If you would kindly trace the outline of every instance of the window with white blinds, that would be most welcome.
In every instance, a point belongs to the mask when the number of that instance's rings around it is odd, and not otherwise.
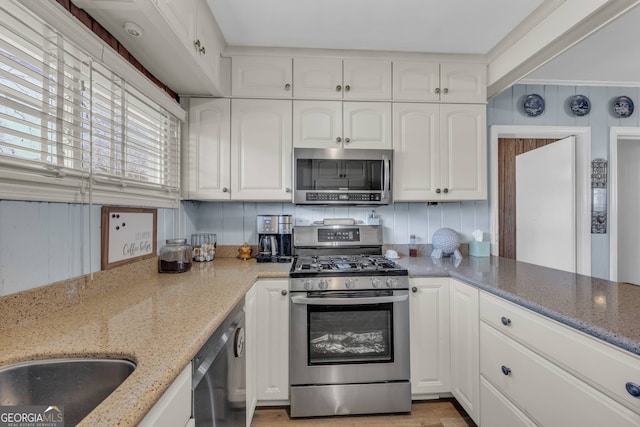
[[[91,58],[34,15],[18,6],[7,2],[0,7],[0,165],[0,198],[50,201],[112,203],[148,206],[169,207],[177,205],[179,185],[179,120],[173,115],[98,62]]]

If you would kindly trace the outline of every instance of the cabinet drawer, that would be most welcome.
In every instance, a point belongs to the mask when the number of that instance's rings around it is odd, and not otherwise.
[[[480,316],[482,320],[547,358],[594,387],[640,415],[640,399],[632,396],[626,390],[626,383],[640,384],[640,358],[564,325],[494,296],[481,292],[480,299]]]
[[[482,376],[480,379],[480,405],[481,421],[483,426],[498,427],[535,427],[535,424],[529,419],[501,393]]]
[[[640,425],[640,415],[634,413],[535,353],[529,350],[487,324],[481,321],[480,332],[480,374],[494,385],[497,389],[507,396],[529,417],[545,427],[588,426],[598,427],[603,426],[631,427]]]

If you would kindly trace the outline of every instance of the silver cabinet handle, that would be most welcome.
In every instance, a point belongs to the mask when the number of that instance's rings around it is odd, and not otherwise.
[[[338,92],[342,91],[342,87],[341,85],[337,85],[336,88],[336,92]]]
[[[199,39],[198,39],[194,41],[194,45],[197,51],[198,50],[199,52],[201,45],[201,43]]]
[[[640,386],[632,382],[627,382],[625,386],[628,393],[632,396],[636,398],[640,398]]]
[[[290,193],[291,192],[291,188],[287,187],[286,186],[285,191],[286,193]]]
[[[350,143],[350,138],[345,138],[344,142],[347,144]]]
[[[291,89],[291,84],[287,83],[288,84],[285,84],[284,88],[287,92],[288,91]]]
[[[448,193],[449,192],[448,188],[444,188],[443,191],[444,193]]]
[[[284,289],[282,291],[281,289],[281,294],[282,296],[286,296],[288,293],[288,291]]]
[[[448,88],[444,88],[443,91],[444,94],[447,94],[448,92]]]
[[[413,286],[415,287],[412,287],[411,289],[413,293],[417,293],[418,290],[417,287]]]
[[[501,366],[502,373],[506,376],[510,375],[511,371],[512,370],[508,367],[504,365]]]
[[[222,192],[226,192],[225,193],[229,191],[227,187],[223,187],[222,190]]]
[[[337,137],[336,140],[337,143],[341,143],[342,142],[342,138],[341,137]]]
[[[441,193],[441,189],[439,188],[437,188],[436,191],[437,194],[440,194]]]
[[[440,88],[435,88],[435,92],[436,94],[440,94],[441,91]]]
[[[349,92],[351,88],[350,89],[350,85],[346,85],[345,87],[345,91],[348,92]]]

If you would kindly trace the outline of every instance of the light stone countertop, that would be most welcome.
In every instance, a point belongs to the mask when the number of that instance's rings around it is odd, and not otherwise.
[[[244,262],[234,258],[217,258],[211,263],[194,263],[192,271],[180,274],[157,274],[155,259],[95,274],[98,278],[91,283],[86,277],[0,298],[0,365],[40,358],[78,356],[101,356],[131,359],[138,367],[117,390],[82,421],[81,426],[134,426],[141,420],[209,337],[258,278],[287,278],[290,264],[256,263],[255,259]],[[466,257],[458,263],[449,258],[435,260],[427,256],[412,258],[402,256],[397,262],[408,269],[411,277],[450,276],[554,319],[640,356],[640,324],[636,321],[640,308],[640,286],[616,283],[568,273],[497,257],[482,258]]]
[[[236,304],[242,301],[245,294],[257,279],[270,278],[287,278],[290,264],[259,264],[253,259],[246,261],[230,258],[216,258],[213,262],[194,263],[191,271],[179,274],[157,274],[155,259],[139,263],[147,265],[138,279],[129,270],[119,284],[109,285],[105,291],[86,292],[80,287],[78,303],[46,315],[0,329],[0,365],[35,359],[63,357],[101,356],[130,359],[138,365],[133,373],[101,404],[78,425],[85,426],[133,426],[138,424]],[[24,298],[19,294],[0,299],[0,313],[10,311],[27,313],[34,298]],[[52,304],[61,304],[59,294],[77,292],[77,287],[67,285],[62,293],[40,288],[40,293],[49,291]],[[39,312],[46,310],[47,303],[37,302]],[[3,326],[13,322],[0,314]],[[38,290],[25,293],[34,296]]]

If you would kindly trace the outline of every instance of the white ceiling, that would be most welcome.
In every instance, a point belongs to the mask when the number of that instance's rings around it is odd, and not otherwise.
[[[546,64],[529,74],[522,82],[612,86],[640,86],[640,7],[636,7]]]
[[[541,4],[544,0],[268,0],[207,0],[229,46],[383,50],[412,52],[486,54],[501,40]]]

